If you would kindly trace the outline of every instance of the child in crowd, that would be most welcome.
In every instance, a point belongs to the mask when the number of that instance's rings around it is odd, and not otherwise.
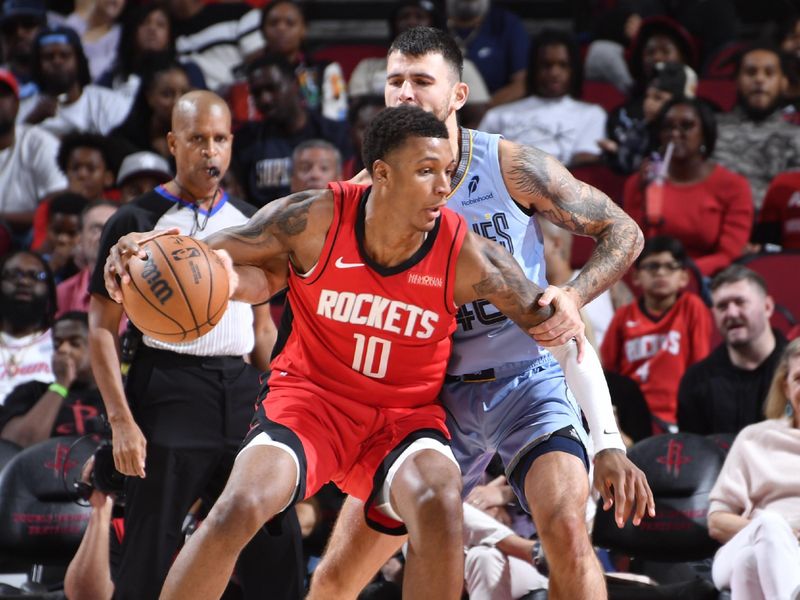
[[[686,252],[678,240],[665,236],[658,236],[648,240],[634,267],[633,283],[642,290],[642,295],[639,299],[619,309],[612,320],[601,347],[602,362],[606,369],[632,378],[639,384],[653,416],[654,434],[676,429],[677,392],[680,380],[687,367],[709,354],[712,325],[711,314],[698,295],[684,289],[689,281]]]

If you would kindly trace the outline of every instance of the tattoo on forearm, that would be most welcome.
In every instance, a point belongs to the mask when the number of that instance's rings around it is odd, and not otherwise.
[[[632,219],[606,195],[589,185],[577,180],[556,160],[542,151],[530,147],[518,146],[511,162],[510,177],[514,187],[522,193],[549,200],[550,207],[541,211],[542,216],[574,233],[593,237],[598,242],[595,250],[577,278],[570,284],[578,293],[584,305],[610,286],[624,274],[641,250],[643,239],[640,229]]]
[[[245,244],[258,244],[262,242],[265,235],[269,235],[268,230],[274,227],[281,233],[289,237],[295,236],[305,231],[308,224],[308,214],[312,203],[316,195],[309,192],[301,192],[291,196],[292,202],[279,211],[267,211],[256,213],[247,224],[227,231],[229,236]]]
[[[488,299],[508,317],[518,324],[524,327],[531,327],[543,321],[552,314],[552,306],[539,307],[537,301],[543,290],[536,284],[528,280],[515,260],[497,244],[489,242],[483,246],[482,251],[487,261],[495,267],[497,271],[485,273],[483,278],[472,287],[479,297]]]

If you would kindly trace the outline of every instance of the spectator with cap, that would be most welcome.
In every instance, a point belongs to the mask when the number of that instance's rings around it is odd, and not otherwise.
[[[606,116],[602,107],[577,100],[580,95],[582,80],[582,70],[577,42],[571,34],[555,30],[545,30],[534,37],[531,46],[526,84],[527,96],[523,99],[490,109],[481,122],[479,129],[491,133],[497,133],[514,142],[531,146],[546,151],[565,164],[573,165],[597,162],[600,157],[599,140],[604,137]]]
[[[141,151],[126,156],[122,162],[117,177],[117,186],[120,191],[120,201],[125,204],[134,198],[152,190],[159,185],[169,181],[172,177],[172,171],[166,159],[156,153],[145,151]]]
[[[400,33],[417,26],[428,26],[442,29],[446,27],[444,16],[432,0],[400,0],[394,3],[388,22],[391,43]],[[364,58],[357,64],[349,79],[348,90],[351,100],[351,110],[354,101],[370,95],[377,95],[383,98],[386,79],[386,71],[387,61],[386,57]],[[466,105],[460,109],[461,124],[467,127],[476,127],[488,105],[490,96],[482,75],[474,63],[465,57],[463,68],[462,79],[469,87],[469,95]]]
[[[644,95],[647,83],[653,76],[656,64],[660,62],[671,62],[688,65],[696,70],[698,62],[696,45],[692,37],[681,24],[668,17],[659,15],[648,17],[642,20],[637,33],[631,43],[628,53],[628,66],[634,83],[630,93],[631,99]]]
[[[3,66],[13,73],[20,85],[19,97],[24,100],[36,93],[37,87],[33,80],[33,43],[41,28],[46,25],[47,19],[44,0],[4,0],[0,17],[0,51],[5,62]]]
[[[448,29],[459,45],[464,56],[474,62],[480,72],[491,95],[490,106],[496,106],[522,98],[525,94],[525,82],[529,51],[529,37],[521,20],[514,13],[492,4],[492,0],[447,0],[446,7]]]
[[[58,308],[56,314],[56,318],[71,311],[79,311],[88,312],[90,297],[88,286],[93,267],[96,262],[102,230],[108,219],[116,212],[118,205],[109,201],[102,200],[89,203],[80,214],[80,240],[75,251],[76,261],[82,268],[79,272],[58,284],[56,290]]]
[[[625,174],[632,174],[638,169],[651,150],[651,139],[650,130],[654,121],[665,104],[673,99],[694,98],[697,85],[697,77],[691,67],[679,63],[661,62],[655,65],[653,74],[647,86],[644,97],[638,97],[613,111],[609,116],[606,127],[606,138],[600,141],[607,164],[616,171]]]
[[[756,211],[760,211],[769,182],[779,173],[792,169],[800,168],[800,127],[787,123],[782,112],[783,92],[787,83],[779,50],[768,45],[756,45],[744,52],[739,61],[736,78],[738,99],[736,107],[730,112],[719,117],[719,135],[714,157],[724,166],[746,177],[750,184]]]
[[[34,213],[40,200],[49,194],[66,186],[66,180],[56,167],[57,139],[41,127],[15,123],[19,105],[19,90],[16,79],[9,71],[0,68],[0,189],[4,190],[0,197],[0,221],[3,221],[19,235],[25,235],[33,222]]]
[[[20,109],[18,120],[41,125],[59,137],[74,131],[78,131],[105,135],[125,118],[130,108],[130,100],[108,89],[91,84],[88,64],[78,35],[70,28],[58,26],[45,28],[37,36],[34,46],[33,69],[34,80],[39,88],[39,92],[24,102]]]

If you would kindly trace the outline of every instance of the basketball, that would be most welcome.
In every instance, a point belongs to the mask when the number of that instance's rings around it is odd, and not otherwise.
[[[184,235],[167,235],[150,240],[142,245],[147,254],[146,261],[134,256],[128,263],[131,279],[130,283],[121,285],[124,309],[129,318],[140,331],[151,337],[164,342],[188,342],[196,339],[211,330],[222,317],[227,307],[229,290],[227,273],[221,259],[202,242]]]

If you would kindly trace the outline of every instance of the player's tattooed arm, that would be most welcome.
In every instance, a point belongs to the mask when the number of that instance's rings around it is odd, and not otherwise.
[[[501,245],[470,232],[466,236],[457,264],[455,292],[455,302],[459,305],[478,299],[487,300],[522,328],[526,330],[542,322],[553,314],[553,306],[539,306],[538,301],[543,291],[539,286],[527,279],[524,273],[512,255]]]
[[[272,202],[261,209],[245,224],[223,230],[207,238],[206,242],[215,250],[224,250],[229,255],[235,275],[231,274],[236,290],[233,297],[256,305],[287,285],[288,261],[292,262],[302,273],[316,263],[332,218],[332,194],[324,189],[294,194]]]
[[[541,150],[504,141],[501,146],[501,162],[506,183],[510,193],[520,203],[534,209],[550,221],[576,234],[592,237],[597,243],[592,255],[577,277],[568,285],[576,292],[581,305],[586,304],[622,277],[642,249],[643,235],[637,224],[606,195],[595,188],[574,178],[566,168],[551,156]]]

